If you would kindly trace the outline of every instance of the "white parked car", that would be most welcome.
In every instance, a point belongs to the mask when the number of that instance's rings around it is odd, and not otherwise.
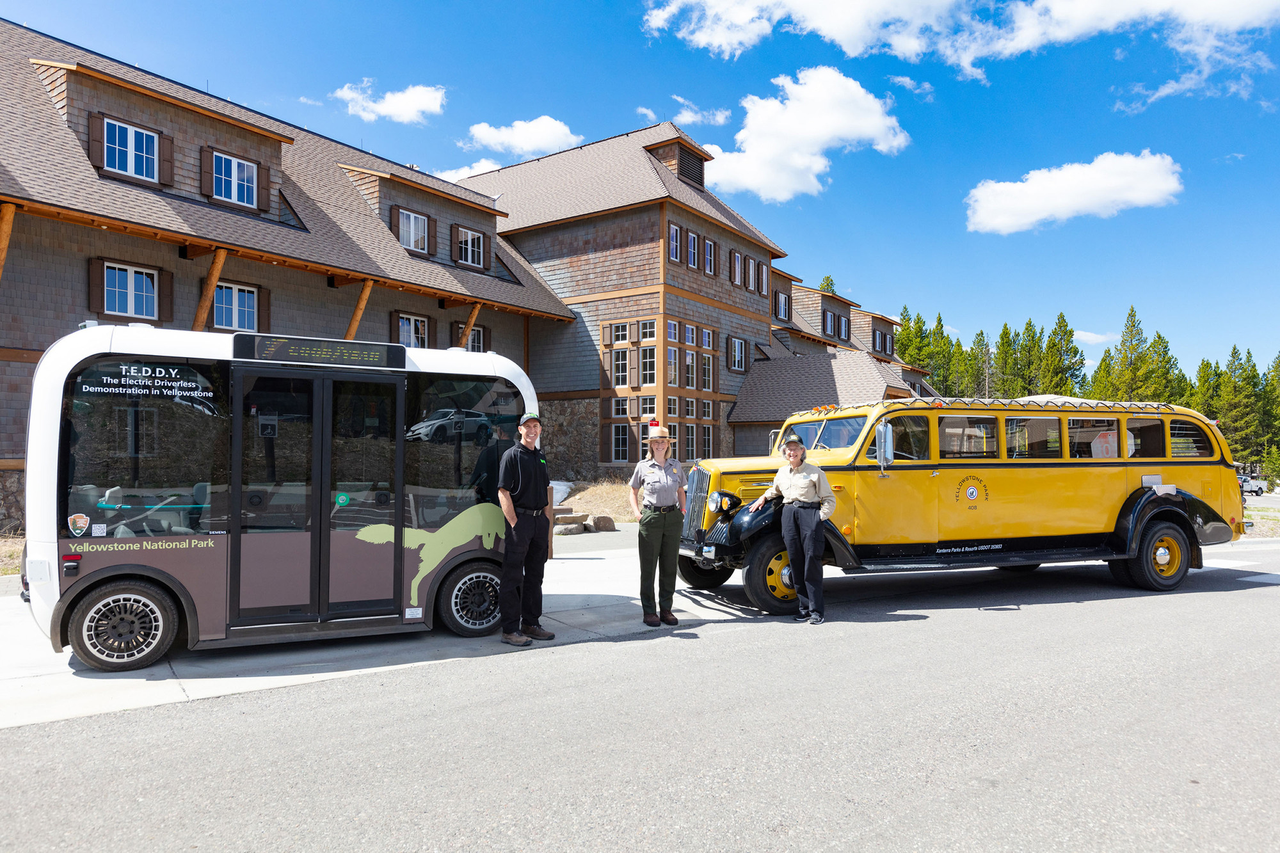
[[[463,440],[474,440],[476,444],[483,446],[487,444],[492,431],[488,418],[482,413],[474,410],[441,409],[425,414],[424,418],[406,431],[406,441],[428,441],[436,443],[443,443],[452,439],[458,432],[462,433]]]
[[[1267,489],[1266,481],[1253,479],[1247,476],[1239,476],[1240,485],[1242,493],[1247,494],[1252,494],[1256,496],[1262,496]]]

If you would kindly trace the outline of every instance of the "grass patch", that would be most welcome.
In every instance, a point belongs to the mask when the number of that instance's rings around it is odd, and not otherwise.
[[[635,519],[629,503],[630,488],[628,482],[619,478],[586,483],[576,483],[563,505],[572,507],[576,513],[585,513],[589,515],[606,515],[611,517],[617,522],[633,522]]]
[[[19,574],[21,570],[21,557],[25,542],[25,537],[0,536],[0,575],[12,575]]]

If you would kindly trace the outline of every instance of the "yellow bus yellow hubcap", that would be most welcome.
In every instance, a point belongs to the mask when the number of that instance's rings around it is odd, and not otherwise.
[[[779,600],[788,601],[796,597],[791,585],[789,571],[786,578],[783,577],[784,570],[789,566],[789,554],[784,550],[775,556],[766,567],[766,583],[772,595]]]
[[[1152,562],[1158,574],[1165,577],[1170,577],[1176,574],[1182,565],[1182,550],[1178,542],[1171,537],[1166,536],[1159,539],[1154,543],[1152,553]]]

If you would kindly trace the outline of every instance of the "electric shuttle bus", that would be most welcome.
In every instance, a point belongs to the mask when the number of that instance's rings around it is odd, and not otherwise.
[[[27,439],[26,544],[22,572],[33,615],[58,652],[69,644],[86,665],[106,672],[144,667],[161,658],[175,641],[197,648],[428,630],[438,621],[461,635],[477,636],[495,631],[504,516],[493,502],[498,459],[511,442],[519,414],[539,411],[531,382],[517,364],[496,354],[407,348],[401,345],[246,333],[224,334],[162,330],[134,325],[90,327],[60,339],[46,351],[35,370]]]

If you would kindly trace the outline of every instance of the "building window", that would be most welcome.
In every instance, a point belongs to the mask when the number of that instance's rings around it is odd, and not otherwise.
[[[612,461],[617,462],[624,462],[628,461],[629,453],[629,426],[624,424],[615,424],[613,427],[613,446]]]
[[[755,276],[756,270],[756,263],[754,259],[748,257],[746,265],[746,289],[754,292],[756,288]]]
[[[680,229],[678,225],[673,224],[669,224],[669,259],[678,262],[680,259]]]
[[[483,246],[484,236],[481,232],[459,227],[458,232],[458,262],[481,268],[483,264]]]
[[[230,284],[218,284],[215,291],[214,308],[214,328],[250,331],[257,331],[257,288]]]
[[[701,426],[702,438],[702,458],[709,458],[713,455],[712,442],[712,427],[708,425]]]
[[[466,351],[471,352],[479,353],[484,351],[484,330],[478,326],[472,328],[467,341]]]
[[[848,340],[850,333],[849,317],[843,315],[838,317],[839,338],[843,340]]]
[[[702,385],[702,389],[708,391],[712,391],[713,360],[713,356],[709,354],[702,354],[701,359]]]
[[[685,325],[685,343],[690,346],[696,346],[697,342],[697,328],[691,325]]]
[[[612,403],[612,418],[624,418],[628,417],[628,398],[622,397],[614,397]]]
[[[678,386],[679,382],[678,357],[678,350],[673,347],[668,348],[667,367],[667,384],[670,386]]]
[[[704,271],[708,274],[714,275],[715,271],[715,248],[716,244],[712,241],[706,240],[704,250]]]
[[[894,344],[894,340],[895,336],[892,334],[886,334],[887,344],[887,351],[890,356],[895,354]]]
[[[158,138],[157,134],[109,119],[104,119],[104,167],[108,170],[156,182]]]
[[[824,333],[829,336],[834,336],[835,332],[835,316],[833,312],[828,311],[824,311],[823,314],[824,321],[823,325]]]
[[[656,384],[656,348],[651,346],[640,348],[640,362],[641,384],[647,386]]]
[[[743,339],[731,338],[730,369],[736,371],[745,371],[746,353],[746,343]]]
[[[401,209],[399,213],[399,236],[401,245],[405,248],[426,253],[428,249],[428,217]]]
[[[429,347],[428,332],[429,324],[427,318],[418,316],[400,313],[399,318],[399,343],[409,348],[425,348]]]
[[[696,410],[697,401],[691,398],[685,398],[684,403],[684,417],[687,419],[693,419],[697,417]]]
[[[656,396],[645,396],[640,398],[640,413],[641,417],[656,417]]]
[[[705,348],[710,349],[714,348],[713,339],[713,332],[709,329],[702,329],[702,346]]]
[[[219,153],[213,152],[214,192],[212,197],[249,207],[256,207],[257,164]]]
[[[668,418],[676,418],[678,415],[678,397],[668,397],[667,404],[667,414]]]
[[[611,343],[618,343],[628,341],[628,323],[615,323],[611,325]]]
[[[691,351],[685,351],[685,379],[684,386],[687,388],[696,388],[696,378],[695,373],[696,369],[695,362],[695,354]]]
[[[105,313],[153,320],[157,320],[157,273],[153,270],[105,264],[105,278],[104,307]]]
[[[712,401],[709,400],[701,401],[701,418],[707,420],[712,420]]]
[[[880,352],[885,351],[884,336],[882,330],[875,330],[873,333],[873,347],[875,351]]]
[[[731,281],[733,285],[741,285],[741,262],[742,258],[741,254],[735,251],[731,253]]]
[[[789,320],[789,297],[787,293],[780,291],[776,293],[776,302],[777,306],[776,315],[780,320]]]
[[[613,383],[614,387],[626,387],[628,384],[628,352],[625,348],[612,351],[613,361]]]
[[[679,338],[679,334],[678,329],[679,325],[677,321],[667,321],[667,336],[669,341],[678,342]]]
[[[685,456],[686,460],[692,460],[696,458],[696,449],[694,445],[696,430],[696,426],[692,424],[685,425]]]
[[[760,292],[762,296],[768,296],[769,290],[769,267],[762,262],[759,267],[759,276]]]
[[[686,253],[688,265],[697,270],[699,256],[698,247],[698,236],[690,231],[687,236],[688,247]]]
[[[656,340],[656,320],[646,320],[640,322],[640,339],[643,341]]]

